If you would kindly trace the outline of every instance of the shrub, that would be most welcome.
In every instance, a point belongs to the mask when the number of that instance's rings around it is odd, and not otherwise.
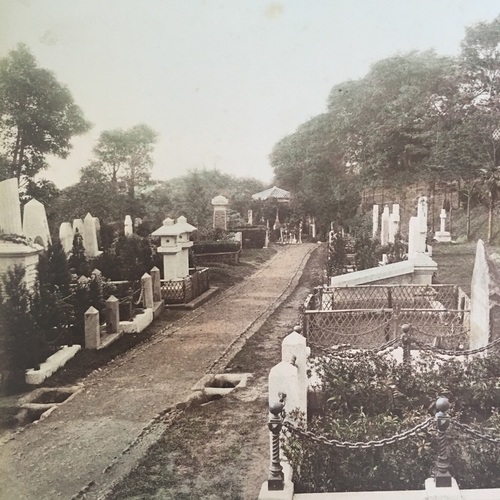
[[[240,250],[240,243],[236,241],[211,241],[207,242],[195,243],[192,248],[193,248],[194,255],[199,255],[211,253],[236,252]]]
[[[254,227],[242,227],[234,228],[233,231],[242,231],[242,248],[246,249],[249,248],[263,248],[265,244],[266,234],[266,228],[261,226],[256,226]]]
[[[500,388],[500,355],[491,353],[488,358],[474,358],[465,364],[455,359],[442,361],[438,367],[432,356],[421,353],[421,360],[412,365],[412,371],[388,358],[367,353],[354,359],[337,357],[317,359],[315,368],[321,380],[322,394],[319,412],[308,423],[308,431],[345,441],[359,441],[378,440],[410,428],[434,414],[434,403],[439,395],[448,397],[452,405],[453,418],[475,426],[487,427],[486,434],[492,434],[499,428]],[[294,469],[294,481],[297,492],[353,491],[421,489],[426,478],[430,477],[437,455],[435,435],[431,435],[431,431],[422,431],[407,440],[379,448],[348,450],[324,446],[292,435],[285,441],[284,450]],[[462,488],[485,488],[500,487],[500,479],[495,471],[500,460],[500,447],[451,433],[451,472]]]

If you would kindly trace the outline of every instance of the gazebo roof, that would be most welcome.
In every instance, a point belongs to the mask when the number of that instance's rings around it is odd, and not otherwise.
[[[252,195],[252,200],[265,200],[273,198],[280,200],[290,200],[291,196],[290,192],[280,188],[274,185],[273,187],[258,193]]]

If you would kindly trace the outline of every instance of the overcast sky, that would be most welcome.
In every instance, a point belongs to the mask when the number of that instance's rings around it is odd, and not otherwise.
[[[306,120],[324,111],[328,94],[334,84],[364,76],[372,63],[396,53],[434,48],[440,54],[457,55],[467,26],[480,21],[492,21],[500,12],[500,0],[293,0],[275,1],[251,0],[0,0],[0,56],[4,56],[21,41],[28,45],[42,67],[52,70],[60,82],[66,84],[93,127],[89,133],[73,140],[74,148],[68,160],[50,159],[51,168],[44,174],[62,188],[78,180],[78,170],[91,159],[93,146],[102,131],[145,123],[159,133],[153,176],[158,179],[172,178],[195,168],[213,168],[239,176],[255,177],[270,183],[273,174],[267,158],[274,144]]]

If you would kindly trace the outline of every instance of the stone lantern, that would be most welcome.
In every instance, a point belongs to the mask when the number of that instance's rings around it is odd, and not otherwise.
[[[159,254],[163,255],[164,279],[170,281],[186,278],[189,274],[189,248],[194,244],[190,239],[191,234],[197,228],[189,224],[184,216],[180,216],[175,222],[170,218],[166,218],[163,222],[163,226],[153,232],[151,236],[159,236],[161,243],[157,250]]]

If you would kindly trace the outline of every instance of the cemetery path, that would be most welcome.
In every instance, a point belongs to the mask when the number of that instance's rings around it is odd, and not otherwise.
[[[82,391],[43,420],[27,428],[0,447],[0,499],[12,499],[101,498],[110,486],[126,474],[152,444],[157,441],[172,419],[180,413],[182,406],[176,407],[178,403],[189,400],[194,385],[208,372],[214,373],[223,368],[249,337],[261,327],[266,320],[297,286],[299,276],[316,244],[303,244],[284,247],[257,271],[242,282],[174,323],[166,322],[150,342],[136,348],[84,379]]]

